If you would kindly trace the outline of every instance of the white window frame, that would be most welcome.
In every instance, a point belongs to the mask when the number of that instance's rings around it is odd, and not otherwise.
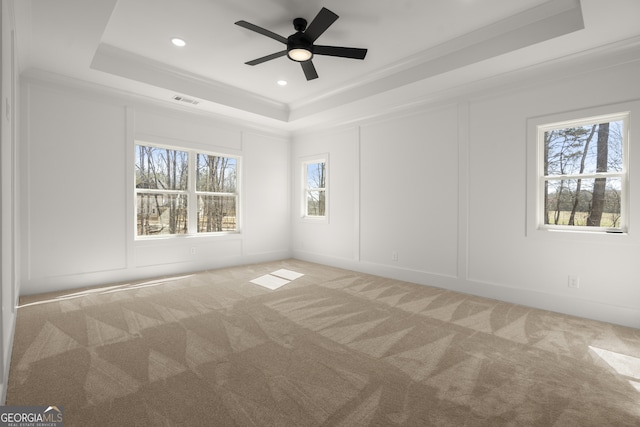
[[[241,155],[220,152],[197,148],[191,148],[179,145],[150,142],[146,140],[136,139],[133,145],[134,152],[133,159],[133,208],[134,240],[168,239],[205,236],[214,236],[234,234],[240,234],[241,230],[241,167],[242,159]],[[139,145],[163,149],[182,151],[188,153],[188,175],[187,190],[165,190],[137,188],[135,180],[136,155],[135,151]],[[137,220],[137,196],[140,193],[177,194],[185,194],[187,198],[187,217],[188,225],[187,233],[181,234],[138,235]],[[236,193],[227,193],[197,191],[196,181],[197,177],[197,154],[232,158],[236,160]],[[236,212],[236,229],[232,230],[209,232],[197,232],[197,213],[198,199],[200,195],[229,196],[235,196]]]
[[[329,181],[330,177],[329,164],[329,155],[326,153],[319,155],[307,157],[300,160],[301,180],[301,218],[306,221],[313,222],[328,223],[329,217]],[[311,164],[316,164],[319,163],[325,163],[325,188],[313,188],[307,187],[307,166]],[[311,191],[324,191],[325,208],[324,215],[309,215],[308,213],[307,194]]]
[[[629,175],[630,161],[629,152],[630,138],[633,133],[631,115],[640,115],[640,102],[628,102],[532,118],[527,121],[527,190],[526,235],[532,237],[547,237],[587,239],[610,238],[607,236],[627,236],[630,229],[630,205],[631,189]],[[621,172],[610,172],[587,174],[580,174],[580,178],[585,179],[603,177],[620,177],[622,185],[621,194],[621,221],[620,228],[616,228],[581,226],[565,226],[550,224],[544,224],[544,183],[546,179],[544,175],[544,133],[549,130],[561,129],[567,127],[615,121],[624,120],[623,139],[623,168]],[[565,178],[570,179],[574,176],[554,176],[553,179]]]

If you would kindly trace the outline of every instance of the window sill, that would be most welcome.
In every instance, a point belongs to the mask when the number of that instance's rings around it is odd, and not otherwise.
[[[588,230],[582,229],[573,230],[542,227],[538,227],[538,228],[528,232],[527,237],[538,239],[556,241],[566,240],[588,242],[610,242],[608,243],[625,241],[631,238],[627,231]]]
[[[303,216],[300,218],[301,222],[307,223],[324,224],[328,224],[329,222],[328,217],[326,216]]]
[[[203,233],[200,234],[176,235],[142,236],[136,236],[134,239],[135,242],[146,242],[169,241],[176,241],[174,242],[193,239],[204,239],[208,238],[213,239],[233,239],[241,237],[241,231],[229,231],[227,232]]]
[[[544,231],[566,233],[575,233],[598,234],[628,234],[625,229],[604,228],[596,227],[583,227],[577,226],[572,228],[566,227],[543,226],[539,226],[537,230]]]

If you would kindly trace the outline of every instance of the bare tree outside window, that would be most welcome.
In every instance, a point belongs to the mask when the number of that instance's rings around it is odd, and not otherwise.
[[[137,144],[135,148],[136,152],[135,173],[136,215],[136,236],[160,236],[238,231],[238,158],[158,146]]]
[[[188,180],[188,153],[183,151],[148,146],[136,145],[136,171],[137,235],[185,234],[188,230],[187,199],[186,193]]]
[[[325,217],[326,213],[326,162],[322,161],[304,163],[305,177],[305,216]]]
[[[234,158],[203,154],[197,154],[197,179],[198,209],[197,232],[210,232],[231,231],[237,229],[236,210],[237,162]]]
[[[625,121],[621,119],[606,121],[596,121],[548,129],[544,133],[544,163],[543,168],[544,194],[544,224],[558,226],[568,226],[600,227],[610,229],[620,229],[623,210],[621,204],[624,181],[624,148]]]

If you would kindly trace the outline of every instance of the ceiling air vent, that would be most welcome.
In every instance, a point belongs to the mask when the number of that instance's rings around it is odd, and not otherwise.
[[[178,101],[194,105],[198,105],[199,103],[199,101],[185,97],[179,95],[175,95],[172,99]]]

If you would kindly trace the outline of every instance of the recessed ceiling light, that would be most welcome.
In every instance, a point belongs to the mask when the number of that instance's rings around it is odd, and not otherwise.
[[[277,84],[281,86],[286,86],[288,82],[285,80],[279,80],[278,79]]]
[[[183,39],[179,38],[172,38],[171,40],[172,44],[178,47],[183,47],[187,44],[186,43]]]

